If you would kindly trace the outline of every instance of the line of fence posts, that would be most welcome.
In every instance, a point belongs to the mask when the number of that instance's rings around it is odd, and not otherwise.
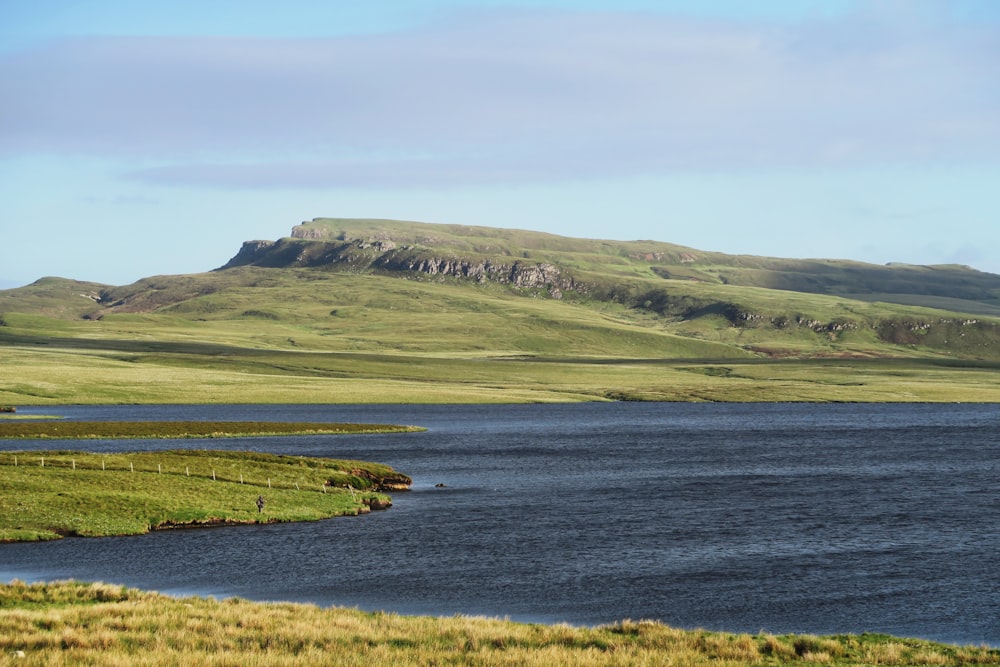
[[[107,471],[106,458],[101,458],[101,471]],[[19,466],[19,459],[17,455],[13,456],[13,467]],[[212,468],[211,476],[213,481],[218,481],[215,468]],[[134,461],[129,461],[129,468],[130,472],[135,473]],[[346,486],[351,494],[356,500],[355,491],[351,485]],[[158,474],[163,474],[162,467],[162,463],[157,463],[157,470]],[[40,457],[39,467],[45,467],[45,457]],[[326,484],[321,484],[320,489],[323,494],[327,494]],[[268,476],[267,481],[268,489],[273,488],[272,483],[272,479]],[[245,484],[244,474],[241,470],[240,475],[240,484]],[[76,470],[76,461],[75,458],[71,460],[71,469]],[[185,466],[185,475],[190,477],[191,475],[189,466]],[[295,480],[294,485],[297,491],[301,491],[299,482]]]

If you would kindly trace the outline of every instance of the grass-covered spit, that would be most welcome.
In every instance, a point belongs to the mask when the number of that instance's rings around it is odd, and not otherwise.
[[[389,433],[420,431],[420,427],[375,424],[226,421],[40,421],[36,422],[0,421],[0,438],[19,438],[111,439],[124,438],[197,438],[284,435]]]
[[[314,520],[365,513],[371,508],[387,508],[391,501],[382,491],[409,487],[410,478],[378,463],[245,452],[182,450],[175,451],[105,454],[65,451],[0,452],[0,542],[53,539],[65,536],[99,536],[141,534],[156,529],[193,525],[242,524]],[[257,506],[258,496],[264,500],[263,509]]]
[[[626,621],[598,628],[524,624],[502,620],[456,616],[444,618],[420,617],[283,603],[254,603],[239,599],[218,600],[193,597],[178,599],[107,584],[58,583],[0,585],[0,664],[134,666],[187,665],[483,665],[555,666],[773,665],[1000,665],[1000,651],[977,647],[964,647],[872,634],[824,636],[804,635],[741,634],[677,629],[649,621]]]

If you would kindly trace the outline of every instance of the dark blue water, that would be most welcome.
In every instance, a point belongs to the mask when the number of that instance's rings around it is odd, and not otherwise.
[[[635,404],[619,403],[558,406],[238,406],[73,407],[21,409],[77,419],[249,419],[384,422],[424,425],[430,430],[419,434],[182,441],[0,441],[4,449],[67,448],[102,451],[200,446],[371,460],[386,463],[414,477],[413,491],[395,494],[393,509],[365,516],[302,524],[175,531],[128,538],[68,539],[50,543],[0,545],[0,581],[71,578],[108,581],[169,592],[308,602],[433,615],[470,614],[591,625],[631,619],[658,619],[676,626],[742,631],[829,633],[874,631],[960,643],[1000,645],[1000,405]]]

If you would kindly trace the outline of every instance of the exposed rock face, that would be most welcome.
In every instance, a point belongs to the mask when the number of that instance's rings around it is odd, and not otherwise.
[[[294,238],[312,240],[327,239],[329,236],[325,229],[317,227],[311,227],[304,225],[298,225],[292,228],[291,236]]]
[[[226,265],[225,267],[252,264],[269,250],[275,246],[275,242],[266,240],[254,240],[244,242],[240,250]]]
[[[398,491],[405,491],[409,490],[413,479],[399,472],[383,477],[378,477],[369,471],[361,469],[353,469],[349,473],[356,477],[369,480],[372,484],[372,489],[379,492]]]
[[[523,289],[544,290],[553,298],[561,299],[564,291],[586,292],[586,287],[550,263],[534,263],[516,260],[466,258],[435,255],[432,249],[399,244],[384,234],[371,238],[345,238],[331,239],[327,230],[306,226],[296,226],[292,233],[293,238],[276,241],[247,241],[223,269],[249,265],[275,267],[289,266],[376,271],[385,272],[407,272],[433,276],[449,277],[507,284]]]
[[[533,264],[519,261],[509,262],[496,262],[492,260],[475,261],[455,258],[426,257],[401,254],[386,254],[374,262],[376,267],[394,271],[408,271],[432,275],[448,276],[472,279],[481,282],[489,281],[507,284],[526,289],[546,289],[553,298],[561,298],[562,290],[578,290],[578,283],[571,277],[564,276],[555,266],[545,263]]]
[[[961,341],[965,349],[984,350],[994,346],[1000,326],[993,322],[970,319],[939,318],[926,320],[907,317],[894,318],[875,323],[875,328],[879,338],[887,342],[903,345],[936,344],[947,345],[949,341]]]

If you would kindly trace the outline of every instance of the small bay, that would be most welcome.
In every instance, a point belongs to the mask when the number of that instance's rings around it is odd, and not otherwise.
[[[20,414],[58,414],[70,419],[317,421],[409,424],[428,428],[423,433],[184,440],[2,441],[2,449],[152,450],[205,447],[377,461],[414,477],[413,491],[393,494],[394,508],[364,516],[311,523],[169,531],[128,538],[68,539],[47,543],[0,545],[0,580],[98,579],[176,594],[199,594],[352,606],[411,614],[500,616],[515,620],[593,625],[624,619],[656,619],[679,627],[778,633],[882,632],[951,642],[1000,645],[1000,405],[880,405],[603,403],[563,405],[477,406],[370,405],[362,406],[50,406],[18,409]]]

